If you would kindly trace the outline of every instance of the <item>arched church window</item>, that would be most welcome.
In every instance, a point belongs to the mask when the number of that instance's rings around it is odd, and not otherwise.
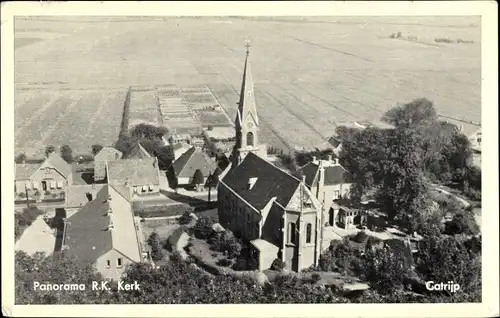
[[[254,146],[254,134],[252,132],[248,132],[247,135],[247,146]]]
[[[308,223],[306,227],[306,243],[311,243],[312,231],[312,224],[310,223]]]
[[[295,242],[295,232],[296,230],[295,225],[296,227],[295,223],[291,222],[288,225],[288,242],[292,244],[296,243]]]

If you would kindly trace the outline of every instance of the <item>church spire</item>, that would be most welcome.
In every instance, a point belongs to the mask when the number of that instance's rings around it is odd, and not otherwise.
[[[249,55],[250,55],[250,45],[248,41],[246,44],[246,53],[244,69],[239,101],[238,104],[238,109],[236,119],[235,121],[236,129],[241,129],[241,128],[249,116],[256,126],[259,126],[257,114],[256,107],[254,92],[254,88],[252,76],[251,71]]]

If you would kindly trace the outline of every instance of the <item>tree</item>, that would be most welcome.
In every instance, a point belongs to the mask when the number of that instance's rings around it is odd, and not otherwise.
[[[418,249],[418,254],[416,260],[416,269],[423,277],[424,281],[445,282],[459,282],[462,291],[450,296],[456,298],[460,297],[459,301],[470,302],[481,302],[481,257],[480,253],[475,253],[467,247],[467,240],[462,237],[444,236],[430,236],[419,242]]]
[[[161,139],[161,137],[165,135],[168,131],[165,127],[158,127],[151,125],[143,123],[142,123],[133,127],[130,133],[132,137],[143,139],[155,140],[156,139]]]
[[[23,153],[20,154],[15,157],[15,162],[16,164],[20,164],[25,163],[26,157],[27,156]]]
[[[122,152],[124,158],[127,158],[129,155],[136,142],[136,140],[129,135],[131,134],[125,133],[120,133],[118,139],[115,143],[114,148],[115,148],[121,152]]]
[[[63,145],[62,147],[61,145],[60,151],[61,157],[68,163],[72,163],[74,159],[73,158],[73,152],[70,146],[68,145]]]
[[[159,165],[160,170],[167,170],[171,165],[174,160],[174,154],[171,146],[162,146],[156,151],[156,155],[158,159]]]
[[[404,254],[399,249],[389,248],[380,248],[372,250],[367,250],[365,260],[363,263],[363,277],[369,282],[370,286],[382,294],[393,293],[395,289],[402,289],[403,287],[404,278],[409,274],[409,268],[405,266]]]
[[[409,230],[413,231],[420,229],[417,220],[423,217],[425,213],[429,212],[432,202],[429,198],[429,191],[430,187],[424,175],[423,171],[420,148],[421,144],[418,134],[413,128],[403,127],[395,130],[393,135],[390,137],[388,146],[389,156],[383,163],[383,176],[381,186],[377,192],[377,196],[380,202],[383,203],[390,218],[394,219]]]
[[[160,241],[160,238],[157,232],[153,232],[149,237],[148,239],[148,243],[151,248],[151,256],[153,260],[153,261],[157,261],[163,259],[164,255],[162,249]]]
[[[200,169],[196,169],[196,170],[193,176],[193,182],[192,180],[193,185],[197,187],[197,189],[198,189],[200,185],[204,183],[204,178],[203,174]]]
[[[217,168],[211,173],[207,179],[206,184],[205,182],[205,187],[208,188],[208,201],[211,202],[211,189],[215,187],[217,187],[219,180],[219,176],[222,172],[222,171],[219,167],[215,167]]]
[[[112,291],[95,291],[90,288],[92,281],[102,281],[104,278],[89,264],[80,262],[69,254],[57,253],[47,257],[42,253],[37,253],[32,256],[20,251],[15,253],[15,294],[16,304],[84,304],[115,303],[116,299]],[[73,283],[86,285],[85,290],[75,290],[53,291],[34,290],[34,282],[57,284],[64,284]],[[107,286],[114,288],[113,283]]]
[[[344,127],[338,127],[337,132],[342,140],[342,149],[340,155],[343,165],[349,172],[349,176],[354,185],[351,191],[351,198],[354,200],[360,200],[363,195],[369,190],[379,185],[385,178],[385,168],[387,163],[391,161],[389,160],[390,152],[390,145],[389,143],[394,131],[375,128],[368,128],[364,130],[352,129]]]
[[[96,156],[103,148],[103,146],[99,144],[94,144],[93,146],[92,144],[91,150],[93,155]]]
[[[436,122],[437,118],[437,113],[433,104],[433,103],[425,98],[419,98],[401,106],[394,107],[385,113],[382,119],[387,122],[397,127],[427,126],[432,123]]]
[[[468,235],[475,235],[479,233],[479,227],[474,217],[473,212],[464,210],[457,211],[452,220],[446,223],[444,232],[449,235],[463,234]]]
[[[56,150],[56,148],[54,146],[50,145],[48,145],[45,149],[45,155],[47,158],[50,154],[55,152]]]

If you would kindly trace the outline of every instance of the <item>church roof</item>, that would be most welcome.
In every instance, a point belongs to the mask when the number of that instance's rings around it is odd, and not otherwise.
[[[273,197],[277,197],[275,201],[285,208],[289,203],[301,181],[256,155],[252,153],[248,153],[241,163],[236,167],[228,171],[222,180],[224,184],[235,192],[256,209],[262,210]],[[254,184],[250,189],[249,184],[250,178],[257,178]]]
[[[236,128],[242,127],[246,116],[252,116],[255,123],[258,127],[259,124],[257,115],[255,98],[254,91],[254,86],[252,77],[249,57],[248,44],[247,49],[244,68],[243,75],[242,83],[240,92],[240,96],[238,104],[238,109],[235,122]]]

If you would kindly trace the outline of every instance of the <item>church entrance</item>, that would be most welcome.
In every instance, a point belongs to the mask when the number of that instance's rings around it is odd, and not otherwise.
[[[41,181],[42,189],[43,191],[47,191],[47,182],[45,181]]]

